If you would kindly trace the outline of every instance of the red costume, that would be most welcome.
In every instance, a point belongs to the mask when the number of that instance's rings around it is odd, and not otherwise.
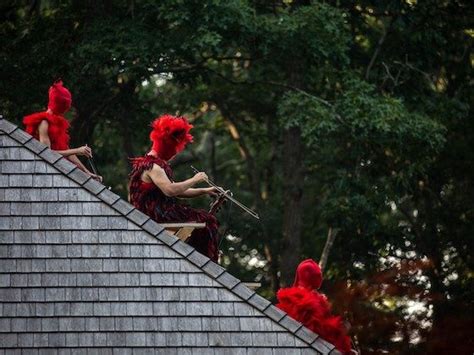
[[[346,333],[341,317],[332,315],[331,312],[331,306],[327,299],[324,295],[317,292],[322,282],[322,274],[319,265],[311,259],[307,259],[299,264],[296,273],[295,281],[293,287],[285,288],[280,289],[277,293],[278,302],[277,307],[284,311],[293,318],[322,337],[322,338],[331,343],[343,354],[349,354],[351,350],[351,342],[349,337]]]
[[[48,108],[51,112],[47,111],[35,113],[24,117],[23,123],[26,127],[26,132],[39,140],[38,127],[42,121],[46,120],[49,124],[48,129],[48,134],[51,144],[51,149],[56,150],[65,150],[69,149],[69,136],[68,132],[69,126],[69,122],[62,116],[70,109],[72,102],[72,96],[68,89],[63,86],[62,81],[57,81],[49,88],[49,97]]]
[[[131,159],[133,165],[130,177],[130,201],[134,206],[157,222],[195,222],[206,223],[206,228],[194,230],[187,242],[197,250],[217,263],[218,257],[218,245],[219,241],[217,220],[214,216],[203,210],[193,208],[185,204],[180,203],[177,198],[167,196],[153,183],[147,183],[142,180],[142,173],[152,169],[154,164],[160,166],[165,172],[168,177],[172,182],[172,170],[167,161],[184,149],[187,143],[192,142],[192,136],[189,132],[192,127],[184,117],[176,117],[169,115],[163,115],[152,123],[152,130],[150,137],[153,143],[153,149],[159,156],[148,155],[138,158]]]

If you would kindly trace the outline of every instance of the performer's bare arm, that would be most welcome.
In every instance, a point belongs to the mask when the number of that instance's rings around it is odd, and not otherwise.
[[[184,194],[196,184],[207,180],[207,175],[202,172],[197,173],[191,178],[181,182],[174,182],[170,181],[165,172],[161,167],[156,164],[154,164],[152,169],[143,173],[142,178],[145,182],[152,182],[167,196],[172,197],[176,197],[181,196]],[[191,194],[193,190],[201,190],[199,189],[191,189]]]
[[[178,196],[178,197],[185,198],[192,198],[201,196],[206,195],[216,196],[218,193],[217,189],[214,187],[210,187],[206,188],[190,188]]]
[[[65,157],[68,157],[72,155],[81,155],[85,156],[89,158],[92,156],[91,148],[87,146],[82,146],[82,147],[64,150],[57,150],[58,153]],[[51,147],[50,139],[48,133],[49,124],[47,120],[43,120],[38,127],[39,139],[41,143],[48,145],[46,146]]]
[[[77,156],[78,155],[84,156],[88,158],[92,157],[92,152],[91,148],[86,145],[78,148],[69,149],[65,150],[57,150],[55,151],[68,159],[80,168],[80,169],[99,181],[102,181],[102,177],[94,174],[87,169],[82,163]],[[41,142],[51,148],[51,142],[48,133],[49,124],[47,120],[43,120],[38,127],[39,138],[40,142]]]
[[[68,159],[72,162],[80,168],[78,169],[80,169],[88,174],[98,181],[102,182],[102,177],[91,172],[86,168],[76,155],[70,155],[66,158]]]

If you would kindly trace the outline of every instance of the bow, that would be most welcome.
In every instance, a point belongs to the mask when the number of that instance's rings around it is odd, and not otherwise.
[[[260,218],[257,213],[252,210],[234,198],[233,199],[232,192],[229,190],[225,190],[216,184],[211,180],[209,178],[205,180],[209,185],[215,188],[219,193],[219,195],[216,201],[217,202],[221,203],[221,202],[224,198],[232,202],[249,214],[253,217],[259,220]],[[199,171],[191,165],[191,169],[196,173],[199,173]],[[211,206],[211,210],[213,209]],[[215,204],[214,202],[213,207]]]

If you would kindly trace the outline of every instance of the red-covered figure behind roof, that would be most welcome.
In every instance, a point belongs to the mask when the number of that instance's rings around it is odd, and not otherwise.
[[[206,228],[194,230],[186,242],[217,263],[218,257],[218,246],[219,240],[217,219],[211,214],[203,210],[193,208],[178,201],[178,198],[192,198],[204,195],[216,196],[217,192],[214,187],[206,188],[193,188],[197,184],[207,180],[207,175],[202,172],[196,173],[193,177],[181,182],[173,182],[171,166],[167,162],[184,149],[187,144],[193,141],[193,137],[189,132],[193,126],[183,117],[177,117],[170,115],[164,115],[152,121],[150,138],[152,142],[152,149],[143,157],[131,159],[133,167],[130,175],[129,194],[130,203],[157,222],[163,223],[168,222],[195,222],[206,223]]]
[[[102,182],[102,177],[91,172],[84,166],[77,156],[85,156],[87,159],[92,157],[92,149],[86,145],[78,148],[69,148],[69,123],[63,115],[71,108],[72,102],[72,96],[69,90],[63,86],[62,81],[58,80],[49,88],[49,96],[48,107],[46,111],[38,112],[24,117],[23,122],[27,133],[68,159],[79,167],[83,172]]]
[[[310,258],[300,263],[297,269],[294,283],[292,287],[280,289],[277,293],[277,297],[278,301],[277,306],[293,318],[322,337],[322,338],[331,343],[343,354],[351,354],[351,341],[344,326],[342,318],[331,313],[331,306],[326,297],[317,291],[320,287],[322,283],[322,273],[318,264]]]

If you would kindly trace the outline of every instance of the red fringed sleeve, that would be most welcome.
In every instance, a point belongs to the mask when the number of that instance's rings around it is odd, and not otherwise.
[[[277,307],[284,311],[293,318],[301,323],[305,326],[321,336],[322,338],[331,343],[340,351],[345,354],[351,353],[351,342],[349,336],[347,336],[341,317],[332,315],[331,312],[331,307],[325,296],[317,292],[298,287],[282,288],[277,293],[278,302]]]
[[[48,131],[48,135],[51,142],[51,149],[56,150],[65,150],[69,149],[69,139],[70,139],[68,131],[69,127],[69,123],[64,117],[50,113],[46,112],[39,112],[24,117],[23,122],[26,128],[26,132],[33,136],[34,138],[39,139],[38,127],[43,120],[48,121],[49,125]]]

